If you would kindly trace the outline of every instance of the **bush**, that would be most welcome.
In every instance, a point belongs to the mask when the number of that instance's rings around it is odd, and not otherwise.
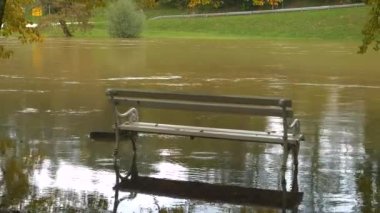
[[[120,38],[129,38],[138,37],[142,31],[145,18],[144,12],[137,10],[135,4],[130,0],[119,0],[109,6],[108,12],[109,28],[109,32],[110,36]]]

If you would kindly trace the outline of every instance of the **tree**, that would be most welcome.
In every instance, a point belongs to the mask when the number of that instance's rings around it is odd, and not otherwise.
[[[89,20],[92,14],[92,10],[97,7],[101,7],[105,6],[105,0],[46,0],[39,0],[43,6],[47,6],[51,9],[51,13],[43,18],[42,22],[49,23],[59,23],[63,32],[66,37],[73,37],[72,32],[68,26],[67,21],[73,22],[82,29],[87,29],[89,26]]]
[[[369,3],[372,7],[370,11],[370,17],[364,27],[362,31],[363,37],[362,45],[359,48],[359,53],[365,53],[370,45],[374,42],[374,46],[373,49],[377,51],[380,49],[380,0],[368,0],[368,5]]]
[[[0,0],[0,30],[2,26],[2,24],[3,16],[5,8],[6,0]]]
[[[42,39],[37,29],[31,28],[27,28],[26,26],[28,22],[25,17],[24,12],[26,6],[32,3],[32,0],[14,0],[8,1],[4,0],[0,0],[0,22],[2,25],[0,32],[0,36],[8,37],[13,34],[17,34],[18,38],[21,42],[26,43],[38,41],[41,41]],[[8,58],[13,52],[5,49],[3,45],[0,45],[0,58]]]

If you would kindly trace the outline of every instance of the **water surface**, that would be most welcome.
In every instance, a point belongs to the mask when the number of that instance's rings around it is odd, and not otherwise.
[[[112,87],[202,93],[221,95],[244,95],[286,97],[294,101],[295,116],[300,119],[307,140],[301,144],[298,175],[299,190],[304,193],[304,199],[298,209],[302,212],[375,212],[380,206],[380,148],[378,131],[380,122],[380,74],[378,53],[356,54],[356,43],[310,41],[188,40],[180,39],[160,40],[61,40],[53,39],[40,44],[22,45],[10,41],[6,44],[15,50],[15,54],[11,59],[0,61],[0,135],[1,141],[0,208],[32,209],[38,212],[77,211],[85,210],[96,211],[113,209],[115,176],[113,169],[113,143],[102,141],[90,141],[87,136],[90,131],[99,130],[111,131],[113,121],[111,105],[105,96],[105,90]],[[141,135],[139,140],[137,162],[140,174],[145,176],[272,189],[281,189],[280,168],[282,150],[280,146],[199,139],[191,140],[179,137]],[[280,210],[251,206],[242,206],[137,194],[135,198],[125,199],[118,207],[119,212],[155,212],[159,210],[193,212],[264,212]],[[151,121],[172,122],[246,129],[253,128],[276,132],[281,126],[281,121],[276,118],[259,119],[251,117],[183,112],[152,111],[145,111],[143,118]],[[123,168],[128,168],[132,160],[130,143],[123,143],[121,160]],[[290,188],[291,169],[287,172],[288,188]],[[129,193],[121,193],[118,197],[129,196]]]

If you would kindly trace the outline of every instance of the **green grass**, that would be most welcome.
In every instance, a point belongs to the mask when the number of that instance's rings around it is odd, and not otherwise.
[[[189,37],[212,38],[271,38],[304,39],[312,38],[319,39],[338,40],[342,39],[347,40],[361,39],[361,30],[367,17],[368,11],[367,7],[355,8],[337,9],[317,11],[292,12],[286,13],[239,16],[220,17],[198,18],[167,19],[151,20],[147,21],[147,27],[143,34],[144,37]]]
[[[328,10],[265,14],[255,15],[214,17],[202,18],[186,18],[147,20],[142,37],[149,38],[199,38],[222,39],[255,39],[259,38],[274,39],[313,39],[336,40],[356,40],[361,39],[361,30],[367,18],[369,7],[360,7],[358,8],[332,9]],[[98,11],[93,19],[95,23],[92,30],[85,32],[78,30],[74,33],[76,37],[87,38],[108,38],[106,16],[104,12]],[[168,10],[161,10],[146,10],[147,17],[153,17],[158,15],[177,14],[184,14],[184,11]],[[44,32],[49,36],[63,36],[59,29],[54,29],[50,28]]]
[[[188,14],[188,11],[186,10],[181,10],[173,8],[160,8],[158,9],[144,9],[144,12],[146,16],[148,19],[153,17],[167,15],[179,15]]]

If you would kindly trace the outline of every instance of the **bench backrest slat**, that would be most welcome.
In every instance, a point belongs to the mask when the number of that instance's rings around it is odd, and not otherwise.
[[[216,96],[210,95],[192,94],[174,93],[164,92],[148,91],[138,90],[116,89],[108,89],[106,93],[109,96],[114,97],[118,96],[121,97],[138,98],[155,99],[178,100],[190,101],[199,102],[218,103],[235,104],[242,104],[262,106],[281,106],[282,103],[286,107],[292,107],[292,102],[288,99],[275,98],[238,96]]]
[[[242,104],[231,104],[202,102],[169,100],[155,99],[131,98],[125,97],[121,97],[115,96],[112,100],[118,103],[124,103],[134,107],[162,108],[167,109],[173,109],[195,111],[221,112],[225,113],[248,114],[252,115],[271,116],[276,116],[281,117],[285,115],[281,107],[277,107],[261,106]],[[293,117],[293,112],[291,108],[287,108],[285,117]]]

